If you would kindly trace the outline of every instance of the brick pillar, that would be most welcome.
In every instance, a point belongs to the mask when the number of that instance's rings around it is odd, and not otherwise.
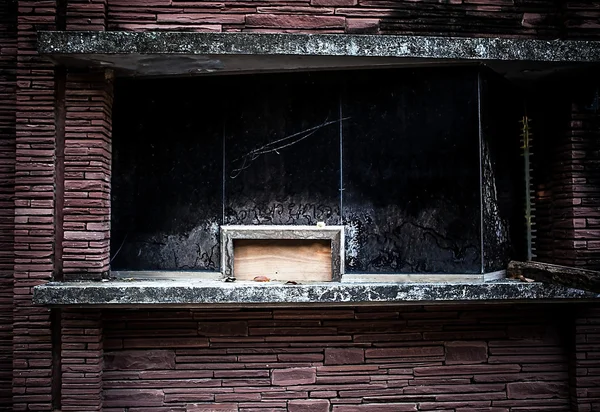
[[[569,96],[571,103],[568,107],[568,115],[564,117],[559,136],[544,136],[535,143],[548,145],[549,149],[541,162],[547,162],[542,184],[538,188],[537,196],[538,216],[537,222],[538,230],[537,251],[539,260],[551,263],[595,269],[600,269],[600,215],[600,170],[597,165],[600,161],[600,108],[592,107],[594,103],[593,88],[587,88],[587,92]]]
[[[66,30],[79,30],[88,31],[93,30],[98,31],[102,31],[106,29],[107,4],[107,0],[68,0],[67,8],[66,25]]]
[[[32,288],[51,279],[53,274],[54,220],[55,142],[54,70],[51,64],[36,54],[36,30],[50,30],[55,29],[56,0],[20,0],[19,5],[17,40],[18,44],[17,61],[15,199],[15,220],[14,243],[15,254],[14,275],[13,352],[13,391],[14,411],[49,411],[52,407],[51,377],[52,373],[52,350],[50,320],[50,309],[32,306]]]
[[[62,377],[61,400],[61,412],[84,412],[101,411],[102,407],[103,338],[102,325],[102,315],[100,310],[62,310],[61,347],[61,367]]]
[[[600,161],[600,107],[593,107],[594,92],[585,95],[572,105],[572,110],[569,135],[571,142],[571,156],[573,160],[573,165],[568,177],[568,187],[574,195],[569,199],[573,206],[572,217],[573,222],[574,266],[582,267],[596,270],[600,269],[600,169],[598,165]]]
[[[572,411],[577,412],[591,412],[600,410],[600,338],[598,338],[600,329],[600,307],[585,307],[577,308],[575,318],[574,350],[572,351],[572,355],[570,371],[570,386]]]
[[[15,147],[16,61],[16,47],[17,43],[16,32],[16,3],[3,0],[0,4],[0,410],[11,410],[12,400],[12,345],[13,301],[12,297],[13,283],[14,247],[13,243],[14,233],[14,189]]]
[[[65,156],[64,171],[64,220],[63,263],[65,280],[82,279],[99,279],[109,271],[110,207],[111,134],[112,92],[112,71],[81,74],[68,74],[66,88]]]

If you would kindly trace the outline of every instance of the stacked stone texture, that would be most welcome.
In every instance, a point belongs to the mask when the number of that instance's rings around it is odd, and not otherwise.
[[[600,409],[600,368],[598,368],[598,359],[600,359],[600,308],[594,307],[582,307],[576,312],[575,331],[575,342],[574,349],[572,353],[571,376],[571,388],[572,410],[578,412],[592,412]]]
[[[103,376],[105,412],[175,411],[179,412],[224,410],[245,412],[296,411],[466,411],[482,410],[499,412],[569,410],[568,380],[569,348],[564,326],[570,324],[569,312],[558,306],[469,306],[347,308],[343,309],[281,309],[146,311],[104,311],[105,369]]]
[[[67,75],[64,163],[64,202],[63,247],[62,256],[65,279],[98,278],[109,271],[110,211],[111,126],[112,104],[112,72],[96,72],[98,73],[71,74]]]
[[[401,34],[505,36],[554,37],[558,35],[563,11],[554,0],[509,1],[505,0],[428,1],[402,0],[294,0],[241,2],[228,0],[221,2],[174,0],[108,0],[108,26],[110,30],[182,30],[240,32],[308,32],[386,34]],[[580,17],[579,9],[572,6],[573,27],[581,31],[587,31],[586,25],[575,19]]]
[[[560,410],[592,411],[600,408],[598,353],[599,309],[585,308],[574,319],[563,306],[482,306],[442,307],[384,307],[349,309],[268,309],[213,311],[199,310],[107,311],[105,316],[93,311],[64,311],[61,326],[61,410],[121,412],[262,411],[368,411],[486,410],[498,412]],[[55,252],[61,254],[66,279],[98,278],[109,269],[110,153],[112,86],[105,73],[69,73],[66,83],[64,159],[57,156],[55,72],[50,63],[36,54],[36,31],[56,29],[57,0],[18,0],[18,17],[11,0],[0,1],[0,69],[17,60],[17,71],[0,71],[0,245],[0,284],[0,409],[9,409],[7,362],[12,362],[14,411],[52,411],[52,344],[50,310],[31,305],[31,287],[51,279],[56,268]],[[600,11],[595,2],[480,0],[445,1],[385,0],[284,0],[280,1],[66,0],[65,5],[67,30],[158,30],[412,34],[433,35],[598,38]],[[568,153],[565,169],[557,169],[548,210],[555,211],[549,253],[559,263],[597,268],[600,232],[597,185],[598,119],[578,103],[572,109],[570,133],[558,149]],[[62,183],[64,204],[55,205],[56,190]],[[64,176],[57,179],[56,163],[64,165]],[[576,354],[568,374],[569,352]],[[18,29],[10,22],[18,18]],[[14,228],[14,256],[11,237]]]
[[[105,30],[107,6],[107,0],[69,0],[67,3],[67,30],[93,30],[98,31]]]
[[[12,381],[12,312],[13,308],[12,291],[13,274],[14,190],[15,147],[16,63],[16,2],[10,1],[0,2],[0,410],[9,410],[11,405]]]
[[[573,238],[570,263],[574,266],[579,266],[594,269],[600,269],[600,209],[599,205],[600,193],[600,107],[592,107],[595,98],[592,92],[587,106],[584,102],[573,104],[568,136],[570,141],[567,147],[571,162],[564,163],[568,169],[561,176],[564,186],[559,185],[555,188],[555,192],[560,193],[560,199],[569,205],[569,210],[564,212],[563,216],[573,221]]]
[[[16,131],[15,202],[15,220],[14,243],[15,254],[14,275],[13,376],[13,393],[14,411],[42,411],[51,410],[51,379],[52,347],[50,327],[50,309],[32,306],[32,288],[51,279],[53,274],[54,222],[55,148],[55,128],[54,69],[48,61],[36,54],[36,34],[38,30],[50,30],[55,28],[56,2],[48,0],[19,1],[18,25]]]
[[[566,1],[563,5],[563,15],[565,30],[571,38],[590,39],[597,39],[600,34],[600,6],[597,1]]]
[[[580,98],[571,105],[565,130],[561,135],[549,140],[554,142],[549,158],[550,166],[544,180],[543,189],[538,192],[538,228],[537,251],[539,260],[552,263],[600,270],[600,209],[598,205],[600,197],[600,167],[600,107],[595,107],[595,94],[588,92],[586,101]]]
[[[61,395],[62,399],[61,406],[61,411],[84,411],[89,412],[101,410],[102,400],[102,382],[103,360],[102,323],[100,311],[83,311],[63,310],[62,314],[61,343],[61,359],[62,381]]]

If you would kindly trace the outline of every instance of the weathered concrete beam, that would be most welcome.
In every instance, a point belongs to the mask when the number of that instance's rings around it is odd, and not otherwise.
[[[543,282],[600,293],[600,272],[578,268],[550,264],[539,262],[527,262],[511,261],[508,266],[507,273],[507,277],[517,277],[521,276]]]
[[[377,304],[477,302],[552,301],[579,301],[600,299],[600,295],[579,290],[540,283],[528,283],[517,281],[480,282],[466,283],[358,283],[346,284],[337,282],[296,285],[286,285],[279,283],[272,283],[204,281],[179,279],[168,281],[130,281],[49,283],[34,288],[34,303],[43,305],[66,306],[142,306],[150,305],[165,306],[188,306],[209,305],[226,306],[271,305],[280,306],[304,304],[319,305],[352,305]]]
[[[246,72],[340,68],[422,66],[426,65],[478,63],[487,65],[500,72],[506,72],[514,76],[562,69],[576,65],[587,65],[600,62],[600,41],[543,40],[496,38],[460,38],[423,36],[303,34],[159,32],[121,32],[115,31],[89,32],[53,31],[38,33],[38,51],[61,64],[72,65],[90,65],[114,68],[122,73],[140,75],[196,74],[222,72]]]
[[[495,38],[464,38],[417,36],[375,35],[290,34],[232,33],[160,32],[120,32],[116,31],[94,32],[77,32],[56,31],[39,33],[38,49],[41,54],[148,54],[239,55],[339,56],[429,58],[437,59],[569,62],[600,62],[600,41],[578,41]]]

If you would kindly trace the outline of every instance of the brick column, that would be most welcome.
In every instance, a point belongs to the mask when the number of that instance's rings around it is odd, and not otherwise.
[[[81,74],[68,74],[66,88],[65,154],[64,171],[64,220],[63,263],[65,280],[82,279],[99,279],[109,271],[110,207],[111,134],[112,92],[112,71]]]
[[[103,31],[106,27],[107,5],[107,0],[69,0],[67,6],[66,30],[77,30],[90,31],[88,30]]]
[[[579,98],[577,102],[572,105],[572,110],[569,134],[572,163],[572,168],[566,176],[568,183],[567,188],[572,190],[573,196],[569,199],[573,206],[572,214],[573,224],[574,266],[583,267],[596,270],[600,269],[600,169],[598,165],[600,161],[600,107],[591,107],[600,103],[594,101],[594,91]]]
[[[61,407],[62,412],[84,412],[101,411],[102,405],[103,340],[102,323],[102,315],[100,310],[62,310],[62,319],[61,370],[62,374]]]
[[[570,96],[571,102],[568,115],[564,119],[561,134],[557,136],[544,136],[535,143],[552,146],[541,162],[547,162],[548,166],[537,194],[538,217],[537,221],[538,231],[537,250],[539,260],[558,264],[596,269],[600,268],[600,170],[597,165],[600,160],[600,107],[595,109],[593,88],[586,88],[584,92]]]
[[[51,377],[52,373],[52,350],[50,320],[50,309],[32,306],[32,288],[51,279],[53,274],[54,220],[55,146],[55,91],[54,70],[51,64],[36,54],[36,30],[55,30],[56,0],[20,0],[19,5],[17,40],[18,44],[17,61],[15,198],[15,220],[14,243],[15,255],[14,278],[13,347],[13,391],[14,411],[48,411],[52,409]]]
[[[571,399],[572,411],[579,412],[591,412],[600,410],[600,339],[598,339],[600,327],[600,307],[582,307],[577,309],[575,316],[574,350],[572,352],[570,372]]]
[[[0,4],[0,410],[10,410],[12,403],[12,345],[13,301],[12,297],[13,283],[14,247],[13,243],[14,233],[14,199],[15,137],[16,73],[16,48],[17,44],[16,31],[16,3],[3,0]]]

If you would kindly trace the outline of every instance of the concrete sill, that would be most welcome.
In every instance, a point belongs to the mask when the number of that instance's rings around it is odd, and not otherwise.
[[[93,66],[115,70],[122,75],[150,76],[273,71],[381,67],[420,67],[435,64],[484,64],[501,73],[513,78],[538,76],[559,70],[600,62],[600,41],[546,40],[496,38],[370,35],[231,33],[83,31],[43,31],[38,33],[38,51],[59,64],[88,67]]]
[[[33,302],[40,305],[82,307],[134,307],[145,306],[170,307],[213,306],[224,307],[322,305],[363,305],[474,302],[501,303],[525,301],[536,302],[558,301],[563,302],[574,302],[593,301],[600,298],[598,294],[537,282],[531,283],[509,280],[486,282],[410,283],[339,283],[335,282],[288,285],[281,283],[232,282],[228,283],[217,280],[165,279],[159,280],[116,280],[104,282],[51,282],[34,288]]]

